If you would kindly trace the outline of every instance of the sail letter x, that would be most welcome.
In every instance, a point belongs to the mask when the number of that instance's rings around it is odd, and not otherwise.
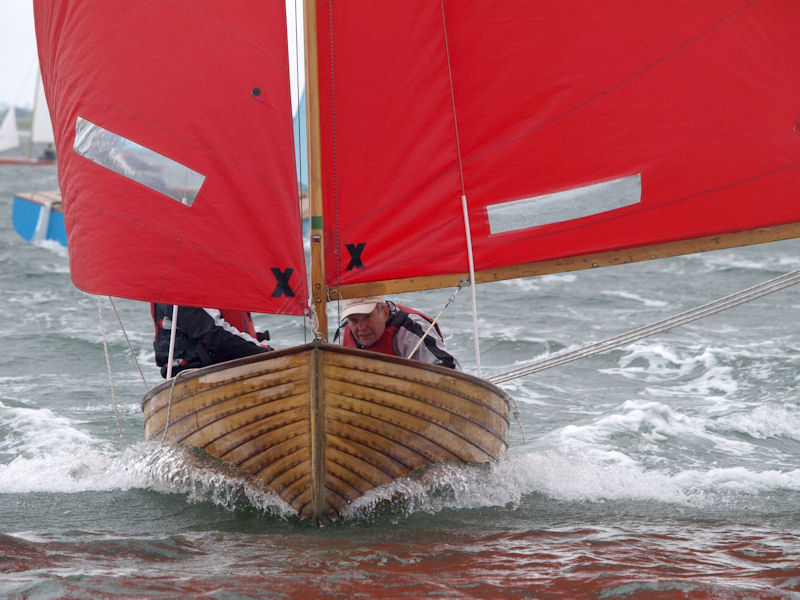
[[[295,295],[289,284],[289,280],[294,270],[293,268],[288,268],[284,271],[276,267],[272,267],[271,270],[277,281],[276,286],[272,294],[272,297],[279,297],[284,294],[288,297],[294,297]]]
[[[360,243],[358,244],[345,244],[346,248],[350,254],[351,258],[346,270],[348,271],[354,268],[361,269],[366,268],[361,259],[361,254],[365,247],[366,243]]]

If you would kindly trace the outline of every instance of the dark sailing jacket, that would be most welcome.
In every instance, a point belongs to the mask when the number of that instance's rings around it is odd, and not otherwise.
[[[242,311],[222,311],[215,309],[186,307],[180,306],[178,312],[176,337],[173,364],[173,376],[184,369],[201,367],[272,350],[267,344],[259,342],[250,314]],[[166,379],[173,306],[165,304],[152,304],[151,311],[155,325],[154,345],[156,364],[161,367],[161,373]]]
[[[409,358],[408,354],[412,351],[433,320],[419,311],[391,302],[387,302],[390,312],[383,335],[367,350]],[[414,354],[410,358],[424,362],[461,370],[457,359],[444,349],[443,337],[438,325],[434,325],[434,330],[429,333]],[[360,348],[365,348],[357,343],[350,330],[345,319],[336,333],[334,340],[340,339],[343,346],[347,347]]]

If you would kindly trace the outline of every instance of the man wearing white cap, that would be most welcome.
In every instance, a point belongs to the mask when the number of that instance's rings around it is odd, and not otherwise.
[[[373,297],[346,299],[343,304],[343,321],[334,339],[339,339],[343,346],[360,348],[392,355],[400,356],[460,370],[459,362],[444,349],[443,337],[437,325],[425,336],[432,319],[417,311],[387,300],[382,295]],[[417,347],[419,340],[424,337],[422,343]],[[414,353],[410,355],[416,346]]]

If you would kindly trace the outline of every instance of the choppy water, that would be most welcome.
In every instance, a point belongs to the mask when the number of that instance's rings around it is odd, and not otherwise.
[[[401,481],[364,499],[344,522],[318,529],[295,520],[277,499],[258,493],[187,450],[144,442],[139,401],[145,388],[107,301],[103,304],[116,394],[110,392],[96,300],[71,286],[66,251],[26,243],[13,232],[10,219],[12,192],[56,188],[56,168],[0,166],[0,569],[0,598],[800,598],[800,413],[798,375],[800,289],[791,288],[739,308],[624,348],[507,384],[518,404],[528,444],[514,423],[509,460],[489,467],[440,467],[424,482]],[[800,240],[762,246],[478,287],[483,374],[502,372],[517,362],[598,340],[712,300],[800,266]],[[123,300],[117,303],[137,357],[151,385],[159,381],[151,350],[152,328],[147,305]],[[468,292],[461,292],[442,320],[448,343],[469,370],[474,369]],[[259,315],[258,325],[271,329],[275,346],[286,347],[306,340],[302,321]],[[399,298],[435,315],[453,291],[445,290]],[[379,501],[401,488],[408,499],[388,507]]]

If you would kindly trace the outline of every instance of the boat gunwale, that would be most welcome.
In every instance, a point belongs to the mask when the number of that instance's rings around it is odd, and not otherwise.
[[[280,358],[285,355],[290,356],[299,352],[289,352],[283,350],[266,353],[262,353],[198,368],[188,369],[181,371],[170,379],[165,380],[149,389],[144,395],[141,401],[141,410],[145,412],[145,406],[156,396],[162,393],[165,388],[173,387],[178,388],[185,387],[194,380],[198,380],[203,377],[215,372],[271,359]],[[202,393],[208,393],[223,387],[267,374],[242,373],[243,374],[203,386]],[[181,401],[188,397],[198,394],[189,391],[185,396],[178,394],[177,396],[173,395],[173,401]],[[288,366],[283,369],[278,369],[273,372],[275,373],[297,369],[297,366]],[[286,383],[302,381],[302,378],[288,380]],[[257,392],[260,388],[254,387],[252,392]],[[154,414],[164,409],[157,409]]]
[[[253,355],[195,369],[182,371],[174,377],[179,377],[183,372],[188,374],[174,382],[176,387],[180,384],[184,385],[193,379],[198,379],[204,376],[231,368],[298,354],[316,349],[325,352],[359,356],[374,360],[389,362],[451,376],[481,387],[503,398],[510,410],[511,404],[511,398],[505,391],[485,379],[454,369],[410,359],[360,349],[348,348],[323,342],[315,341],[309,343],[271,352]],[[175,378],[159,383],[146,392],[141,401],[142,411],[153,397],[173,385]],[[212,390],[216,388],[249,378],[246,374],[204,387],[204,391]]]

